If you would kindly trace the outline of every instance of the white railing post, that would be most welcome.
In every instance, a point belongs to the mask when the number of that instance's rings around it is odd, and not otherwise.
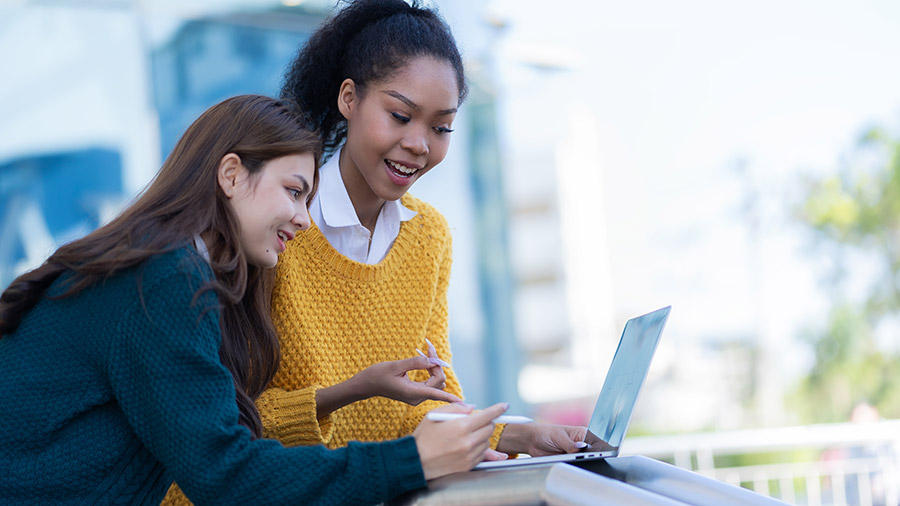
[[[736,485],[751,488],[762,494],[772,495],[776,493],[773,481],[778,483],[777,494],[781,500],[814,506],[844,506],[848,504],[870,506],[874,504],[900,505],[900,420],[885,420],[881,422],[830,424],[671,436],[652,436],[626,439],[622,455],[639,455],[673,461],[677,466]],[[724,469],[715,467],[717,459],[726,455],[759,454],[779,452],[794,452],[798,450],[812,450],[820,457],[808,462],[780,462]],[[804,479],[807,493],[799,492]]]
[[[836,506],[846,506],[846,492],[845,494],[846,487],[843,472],[839,469],[834,469],[838,466],[829,466],[831,474],[832,503]]]
[[[694,470],[693,467],[691,453],[690,451],[678,451],[673,454],[674,464],[678,467],[689,470]]]
[[[794,491],[794,477],[792,473],[786,475],[782,475],[779,480],[779,498],[784,501],[792,504],[796,503],[796,498]]]
[[[900,503],[900,492],[897,491],[900,486],[898,473],[900,473],[900,467],[898,467],[896,461],[891,461],[886,465],[882,466],[884,473],[885,505],[895,505]]]
[[[871,475],[868,469],[857,474],[858,496],[860,506],[872,506],[873,502],[872,491]]]
[[[767,496],[771,496],[771,492],[769,486],[769,482],[767,474],[761,470],[757,470],[754,474],[753,483],[754,491],[758,493],[763,494]]]
[[[820,476],[818,472],[811,472],[807,477],[806,481],[807,497],[807,502],[808,506],[821,506]]]

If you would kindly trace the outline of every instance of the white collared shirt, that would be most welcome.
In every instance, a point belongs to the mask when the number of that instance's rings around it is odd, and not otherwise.
[[[399,200],[385,202],[379,213],[373,234],[361,224],[349,196],[340,173],[339,163],[341,148],[320,168],[318,190],[310,206],[310,217],[332,246],[343,255],[357,262],[375,265],[384,259],[398,236],[401,223],[412,219],[417,213],[403,206]]]
[[[210,258],[207,245],[202,238],[200,234],[195,234],[193,240],[195,248],[206,261],[210,263]]]

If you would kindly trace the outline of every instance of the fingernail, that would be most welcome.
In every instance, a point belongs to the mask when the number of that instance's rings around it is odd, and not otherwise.
[[[505,402],[502,404],[504,411],[509,409],[509,403]]]
[[[588,444],[582,441],[581,442],[577,442],[574,444],[575,448],[581,449],[589,446]]]
[[[429,357],[427,357],[429,362],[432,364],[441,366],[442,367],[451,367],[451,365],[447,362],[439,358]]]
[[[420,355],[425,358],[430,358],[427,355],[417,348],[416,347],[416,352]]]
[[[430,351],[436,355],[436,350],[432,343],[426,337],[426,343],[428,344],[429,348]]]

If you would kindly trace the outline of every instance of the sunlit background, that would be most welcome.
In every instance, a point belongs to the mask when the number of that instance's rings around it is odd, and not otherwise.
[[[454,263],[450,291],[452,359],[469,401],[481,406],[507,400],[516,412],[554,423],[586,424],[626,319],[671,304],[673,309],[622,451],[650,455],[799,504],[898,504],[897,427],[900,399],[900,3],[890,0],[724,2],[712,0],[610,2],[606,1],[443,0],[435,3],[452,27],[465,58],[472,92],[457,118],[449,157],[412,190],[446,214],[454,233]],[[0,266],[0,286],[43,261],[54,248],[105,223],[149,181],[186,126],[211,104],[238,93],[278,94],[281,74],[303,41],[334,5],[331,0],[0,0]]]

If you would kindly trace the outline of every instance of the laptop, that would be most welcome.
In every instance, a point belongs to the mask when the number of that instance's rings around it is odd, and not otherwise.
[[[592,445],[578,453],[482,462],[474,469],[488,469],[556,462],[562,462],[599,459],[617,456],[627,428],[630,422],[639,392],[647,375],[652,359],[671,308],[666,307],[629,320],[626,324],[591,417],[585,442]]]

